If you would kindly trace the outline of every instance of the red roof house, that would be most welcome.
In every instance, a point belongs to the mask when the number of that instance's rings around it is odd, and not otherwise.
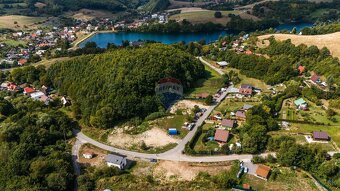
[[[24,91],[23,93],[27,95],[28,94],[30,94],[36,91],[32,88],[30,87],[26,87],[25,86]]]
[[[20,59],[18,62],[18,64],[22,66],[23,65],[24,65],[28,62],[27,59]]]
[[[13,91],[17,90],[17,85],[16,84],[11,82],[11,84],[10,82],[7,86],[7,88],[9,91]]]
[[[270,167],[263,165],[259,165],[256,171],[256,175],[261,178],[266,179],[267,179],[270,172],[271,171]]]
[[[250,50],[248,50],[244,53],[247,55],[252,55],[254,53]]]
[[[299,74],[300,73],[301,74],[305,72],[305,67],[301,65],[298,67]]]
[[[223,129],[216,129],[215,135],[214,138],[215,141],[226,143],[228,139],[229,135],[229,131],[227,131]]]
[[[252,95],[253,91],[253,87],[250,85],[245,84],[240,86],[242,87],[239,89],[239,93],[243,95]]]

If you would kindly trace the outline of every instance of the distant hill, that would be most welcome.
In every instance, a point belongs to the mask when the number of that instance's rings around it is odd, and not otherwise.
[[[145,11],[152,12],[156,12],[165,10],[170,4],[169,0],[151,0],[146,4],[145,4],[143,8],[144,8]]]
[[[112,12],[116,12],[123,11],[129,9],[135,9],[138,7],[143,5],[149,1],[147,0],[31,0],[25,1],[27,4],[27,10],[22,13],[25,14],[38,14],[37,16],[40,14],[54,15],[57,16],[61,14],[66,11],[74,11],[85,8],[88,9],[107,10]],[[8,0],[10,4],[21,0]],[[37,3],[45,6],[35,6],[38,4]]]

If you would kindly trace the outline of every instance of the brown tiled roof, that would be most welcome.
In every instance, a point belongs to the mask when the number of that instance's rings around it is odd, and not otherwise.
[[[259,165],[256,171],[256,175],[261,176],[259,177],[267,178],[271,169],[270,168],[270,167],[263,165]]]
[[[228,119],[224,119],[221,121],[221,125],[225,127],[232,127],[230,128],[234,127],[235,121],[235,120]]]
[[[236,117],[242,118],[246,118],[246,115],[244,111],[237,111],[235,115],[236,115]]]
[[[216,129],[215,135],[214,138],[215,141],[226,142],[227,142],[229,135],[229,131],[227,131],[223,129]]]

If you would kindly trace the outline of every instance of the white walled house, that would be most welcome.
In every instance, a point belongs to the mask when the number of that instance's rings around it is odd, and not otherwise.
[[[105,158],[105,160],[108,166],[111,167],[113,166],[118,168],[120,169],[124,169],[127,164],[127,160],[126,157],[114,154],[108,154]]]

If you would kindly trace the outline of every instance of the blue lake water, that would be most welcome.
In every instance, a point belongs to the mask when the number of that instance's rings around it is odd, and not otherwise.
[[[166,44],[172,44],[177,43],[183,41],[187,43],[190,42],[199,41],[203,39],[208,43],[216,41],[219,37],[228,34],[232,34],[225,31],[218,31],[211,33],[153,33],[143,33],[123,32],[113,33],[115,32],[109,33],[98,33],[87,39],[80,44],[80,47],[84,47],[87,42],[96,42],[97,45],[102,48],[106,48],[108,43],[113,43],[117,45],[121,45],[123,41],[127,40],[130,41],[147,40],[151,40],[159,42]],[[277,30],[292,30],[295,26],[298,31],[306,27],[310,27],[314,24],[308,23],[295,23],[293,24],[283,24],[276,27]]]

